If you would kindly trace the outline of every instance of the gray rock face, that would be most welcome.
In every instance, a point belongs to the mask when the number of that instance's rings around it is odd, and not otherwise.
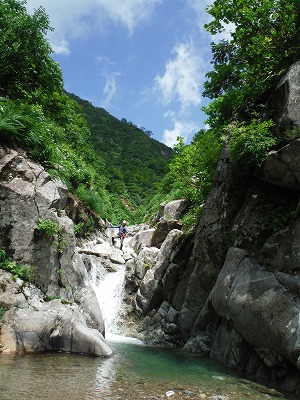
[[[225,146],[216,169],[213,186],[205,202],[192,246],[186,240],[182,240],[159,277],[164,293],[164,298],[175,311],[173,322],[179,329],[186,350],[197,351],[258,379],[264,379],[281,386],[285,390],[300,394],[300,338],[299,334],[300,286],[300,233],[299,200],[300,142],[298,138],[300,123],[300,61],[292,66],[280,82],[268,104],[269,110],[266,115],[271,116],[276,123],[276,132],[287,131],[296,138],[280,149],[271,152],[261,167],[253,173],[236,169]],[[158,323],[162,330],[167,316],[159,312],[160,304],[148,313],[151,323]],[[147,293],[156,276],[152,273]]]
[[[103,335],[96,329],[92,329],[88,327],[88,323],[79,308],[75,303],[68,305],[62,304],[60,300],[53,300],[45,303],[42,299],[43,295],[40,291],[38,299],[35,288],[34,294],[30,296],[30,287],[26,287],[23,282],[15,283],[9,278],[10,274],[6,273],[5,281],[7,290],[5,294],[6,302],[3,301],[4,293],[0,294],[0,303],[10,307],[1,322],[1,331],[0,340],[2,345],[1,350],[2,354],[13,353],[57,351],[88,354],[86,355],[107,356],[112,354],[110,347],[106,344]],[[15,294],[18,287],[19,294]],[[10,295],[10,300],[8,297],[8,292]]]
[[[288,145],[284,147],[278,151],[271,152],[266,161],[262,164],[261,168],[257,172],[258,179],[286,188],[296,189],[299,190],[300,186],[300,161],[299,157],[300,145],[300,140],[298,139]]]
[[[225,262],[214,287],[210,294],[210,301],[219,316],[232,321],[235,328],[249,344],[259,348],[267,348],[270,352],[279,353],[299,368],[300,342],[299,329],[300,307],[300,299],[292,298],[288,289],[278,281],[276,274],[263,268],[247,255],[244,250],[233,248],[228,252]],[[253,320],[253,324],[248,323]]]
[[[34,271],[34,282],[45,298],[56,297],[72,304],[73,309],[61,305],[60,315],[68,316],[60,328],[62,341],[68,341],[71,333],[67,328],[74,319],[75,313],[77,320],[81,312],[81,320],[72,331],[73,333],[81,331],[84,338],[82,342],[82,351],[80,351],[79,339],[76,347],[76,352],[86,352],[89,334],[94,344],[94,348],[97,354],[101,353],[96,342],[103,341],[103,351],[101,355],[109,352],[103,339],[104,325],[100,308],[94,292],[89,282],[87,272],[82,260],[75,247],[75,239],[72,221],[61,212],[65,207],[67,200],[67,189],[61,181],[51,179],[50,175],[44,171],[42,167],[30,161],[22,152],[0,146],[0,247],[4,248],[9,258],[22,265]],[[22,291],[10,297],[7,292],[1,295],[0,305],[6,309],[17,306],[22,308],[18,311],[10,312],[10,323],[7,327],[6,335],[12,325],[18,320],[22,319],[26,309],[28,314],[28,305]],[[30,312],[34,321],[32,332],[47,329],[43,326],[49,305],[45,303],[42,310]],[[58,228],[59,235],[50,235],[45,231],[37,229],[38,219],[49,222]],[[0,270],[1,279],[7,279],[7,274]],[[15,349],[22,348],[15,342]],[[11,334],[10,344],[15,335]],[[21,327],[17,333],[20,338]],[[13,290],[13,283],[8,286]],[[1,335],[5,331],[1,327]],[[24,344],[25,349],[31,347]],[[88,352],[92,354],[92,347]]]
[[[299,107],[300,91],[300,61],[291,66],[287,72],[283,77],[278,84],[275,92],[268,105],[268,109],[273,111],[271,115],[276,122],[279,129],[290,129],[291,131],[300,126],[300,111]]]
[[[142,279],[136,298],[138,308],[142,310],[142,312],[146,312],[158,306],[163,300],[163,287],[161,283],[172,258],[172,254],[182,234],[183,233],[179,230],[174,229],[169,232],[159,251],[156,252],[156,257],[149,269],[148,268]],[[144,260],[139,259],[139,262],[145,262],[146,258],[142,259]],[[147,253],[143,253],[147,258]]]

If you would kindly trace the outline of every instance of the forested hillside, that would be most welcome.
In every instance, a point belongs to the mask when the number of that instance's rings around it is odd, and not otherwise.
[[[188,146],[180,138],[173,151],[151,138],[151,132],[140,129],[131,122],[116,119],[104,110],[93,106],[88,102],[64,91],[64,84],[60,67],[51,57],[52,50],[47,40],[47,32],[51,29],[48,17],[43,8],[38,8],[32,16],[27,14],[23,0],[0,1],[0,37],[2,48],[0,59],[1,70],[0,77],[0,127],[1,141],[24,148],[33,159],[39,162],[55,177],[60,177],[66,184],[70,192],[79,197],[85,205],[102,217],[113,220],[128,219],[132,222],[139,222],[156,212],[160,202],[184,197],[190,200],[190,210],[185,222],[187,226],[195,226],[204,201],[210,188],[222,145],[226,143],[231,152],[232,160],[240,164],[243,170],[261,164],[269,150],[297,136],[298,132],[276,132],[271,117],[264,114],[264,106],[280,78],[291,64],[299,59],[299,25],[300,5],[298,0],[282,1],[268,0],[260,4],[249,0],[242,3],[225,0],[217,0],[207,8],[212,20],[205,28],[213,35],[225,30],[225,23],[231,23],[234,28],[229,38],[212,44],[212,71],[207,72],[203,95],[212,100],[205,109],[209,129],[197,132]]]
[[[128,219],[132,224],[143,217],[143,209],[157,190],[157,184],[165,174],[167,163],[172,153],[171,149],[151,138],[148,133],[138,128],[133,124],[118,120],[102,109],[97,108],[76,96],[67,94],[64,90],[64,84],[60,66],[51,58],[52,50],[46,35],[51,28],[49,18],[41,6],[31,15],[27,14],[24,1],[18,0],[0,1],[0,39],[2,47],[0,58],[0,137],[1,143],[21,147],[34,161],[38,161],[52,176],[63,180],[71,194],[78,197],[87,209],[84,223],[93,226],[92,220],[87,221],[88,215],[95,213],[103,219],[108,219],[116,223],[122,219]]]
[[[132,123],[128,122],[124,119],[120,120],[109,114],[105,109],[94,107],[90,102],[81,99],[77,96],[73,94],[69,94],[70,98],[76,101],[82,108],[82,112],[86,119],[91,133],[91,140],[95,149],[104,159],[109,179],[107,190],[112,193],[116,193],[120,196],[134,209],[138,206],[144,204],[145,200],[153,196],[157,189],[157,184],[166,173],[166,165],[172,154],[172,149],[150,137],[149,135]]]

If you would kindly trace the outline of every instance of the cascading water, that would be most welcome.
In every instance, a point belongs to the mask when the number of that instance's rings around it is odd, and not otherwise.
[[[107,341],[114,342],[122,342],[138,344],[144,344],[138,339],[124,336],[124,332],[128,331],[126,324],[126,317],[124,297],[125,295],[125,275],[126,270],[124,254],[131,254],[132,250],[126,237],[122,253],[118,247],[112,247],[107,240],[100,242],[96,240],[89,242],[84,245],[84,250],[89,254],[98,253],[103,254],[104,259],[92,256],[88,263],[90,267],[89,273],[90,281],[98,300],[104,321],[105,327],[105,337]],[[109,253],[109,260],[114,259],[116,262],[105,262]]]
[[[120,326],[118,326],[119,319],[122,311],[122,305],[124,293],[125,279],[125,266],[119,266],[117,270],[113,272],[106,272],[103,277],[103,266],[101,269],[101,265],[97,264],[92,266],[90,273],[91,282],[97,297],[102,313],[105,325],[106,337],[107,340],[111,340],[116,339],[116,336],[121,336]]]

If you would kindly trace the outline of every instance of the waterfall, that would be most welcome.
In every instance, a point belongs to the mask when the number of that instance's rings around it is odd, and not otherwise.
[[[126,323],[121,317],[123,309],[123,300],[125,288],[125,266],[119,266],[117,270],[113,272],[107,272],[105,268],[100,263],[94,264],[93,262],[90,272],[90,281],[98,300],[104,320],[105,328],[105,337],[108,342],[123,342],[144,345],[142,341],[136,338],[128,337],[124,336],[121,327],[121,323]]]
[[[125,264],[115,262],[115,263],[106,262],[97,257],[86,255],[85,262],[88,266],[90,282],[94,290],[101,310],[105,326],[105,337],[107,341],[116,342],[122,342],[138,344],[144,344],[141,340],[134,338],[124,336],[124,332],[130,331],[126,325],[126,305],[124,301],[125,292],[126,268]],[[107,257],[107,254],[116,259],[120,258],[124,260],[123,254],[120,250],[112,249],[110,243],[106,241],[101,242],[93,241],[84,245],[84,249],[90,251],[103,254]],[[125,238],[124,245],[125,250],[130,254],[130,249]]]
[[[118,325],[119,320],[122,310],[122,304],[124,292],[125,280],[125,266],[120,266],[117,271],[102,273],[103,267],[99,271],[99,265],[93,265],[90,272],[91,282],[97,297],[103,317],[105,325],[106,339],[109,340],[116,335],[121,335],[120,327]]]

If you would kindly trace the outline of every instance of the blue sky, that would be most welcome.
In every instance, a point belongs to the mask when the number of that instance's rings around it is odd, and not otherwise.
[[[56,30],[47,36],[54,51],[53,57],[61,66],[66,90],[90,102],[97,107],[102,107],[118,119],[126,118],[126,120],[153,132],[153,137],[171,147],[175,144],[178,136],[183,137],[188,144],[196,132],[205,127],[205,115],[200,108],[209,103],[202,96],[205,73],[212,69],[210,44],[213,39],[204,29],[203,25],[209,21],[210,17],[205,11],[207,5],[212,4],[213,0],[27,0],[27,9],[29,13],[40,6],[44,7],[49,16],[51,25]]]

